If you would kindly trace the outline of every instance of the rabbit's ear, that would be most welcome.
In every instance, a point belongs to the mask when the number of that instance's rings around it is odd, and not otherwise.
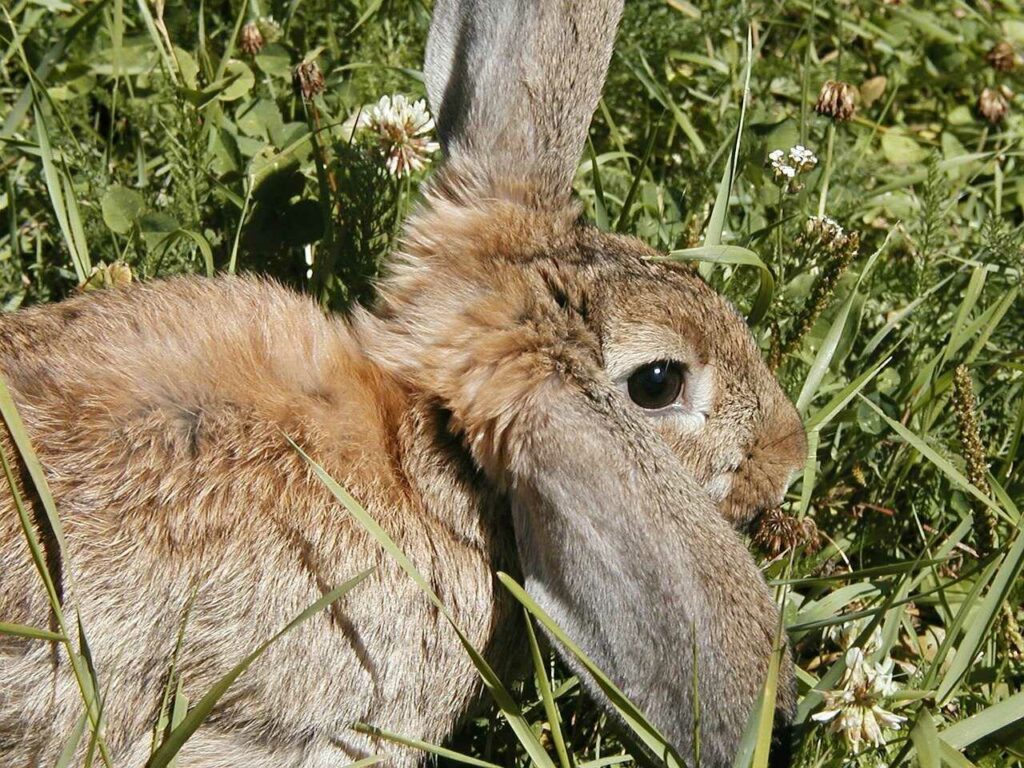
[[[543,205],[559,204],[568,196],[587,132],[603,86],[623,0],[436,0],[426,54],[425,73],[428,93],[439,135],[448,157],[449,172],[484,194],[508,193],[531,196]]]
[[[528,592],[640,708],[689,762],[699,710],[702,765],[730,766],[748,716],[760,692],[775,643],[779,617],[771,595],[753,559],[696,480],[689,475],[667,445],[626,408],[608,407],[615,398],[547,384],[530,405],[537,410],[510,455],[512,514],[522,571]],[[794,697],[784,681],[779,687],[779,713],[786,720]],[[589,678],[570,653],[564,656],[586,684]],[[780,680],[791,680],[790,659],[785,657]]]

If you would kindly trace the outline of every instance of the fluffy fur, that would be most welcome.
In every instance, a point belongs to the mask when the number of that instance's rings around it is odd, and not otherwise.
[[[583,226],[568,195],[574,165],[603,80],[621,2],[465,2],[438,2],[426,73],[449,159],[411,221],[375,308],[343,318],[325,316],[307,299],[257,278],[180,279],[90,295],[0,319],[0,365],[48,475],[66,530],[67,558],[59,565],[67,614],[82,616],[106,693],[106,734],[118,765],[142,765],[148,753],[164,678],[182,621],[188,615],[178,667],[193,702],[244,655],[332,586],[375,564],[376,574],[339,603],[278,643],[240,679],[181,754],[188,766],[329,766],[380,753],[393,765],[415,765],[418,755],[351,730],[356,720],[437,744],[447,737],[479,696],[476,672],[443,619],[319,483],[284,437],[292,437],[358,498],[420,568],[477,647],[504,673],[521,661],[520,619],[492,574],[512,571],[687,756],[691,746],[694,642],[697,649],[704,766],[728,765],[773,648],[778,616],[767,587],[733,527],[778,500],[805,453],[801,422],[764,365],[741,318],[690,270],[655,262],[644,245]],[[82,706],[66,660],[50,643],[2,637],[0,649],[0,766],[52,763]],[[51,617],[7,492],[0,499],[0,619],[44,628]],[[679,360],[689,371],[684,409],[651,416],[628,401],[623,382],[634,367],[661,359]],[[506,54],[510,67],[476,76],[469,63],[484,50]],[[788,659],[778,705],[784,717],[793,703]],[[484,138],[499,122],[505,138],[491,155]],[[567,77],[561,62],[574,61],[580,75]]]

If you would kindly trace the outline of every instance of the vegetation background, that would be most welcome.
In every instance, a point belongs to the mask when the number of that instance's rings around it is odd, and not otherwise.
[[[1013,94],[1024,86],[1024,12],[1018,0],[629,0],[611,71],[575,186],[593,222],[637,235],[676,257],[700,260],[703,274],[751,316],[754,332],[804,416],[814,451],[785,506],[762,519],[751,538],[778,593],[800,665],[800,704],[795,741],[797,765],[1024,766],[1024,670],[1021,501],[1024,496],[1024,314],[1019,293],[1024,259],[1024,103]],[[249,271],[269,274],[338,310],[373,297],[373,282],[427,171],[395,176],[386,163],[395,146],[371,128],[353,131],[350,120],[385,95],[423,96],[420,66],[430,10],[427,0],[259,0],[191,3],[144,0],[4,0],[0,12],[0,170],[0,300],[7,311],[92,289],[189,272]],[[611,727],[580,693],[577,681],[553,662],[544,685],[528,679],[513,686],[536,735],[562,765],[599,766],[629,762]],[[493,764],[526,764],[531,760],[496,712],[475,721],[449,747]],[[721,197],[723,175],[734,178],[731,198]]]

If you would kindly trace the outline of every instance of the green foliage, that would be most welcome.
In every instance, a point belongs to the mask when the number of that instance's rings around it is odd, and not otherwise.
[[[983,88],[1024,89],[1024,64],[1005,72],[991,65],[985,54],[1002,40],[1024,53],[1024,12],[1019,0],[883,2],[876,0],[629,0],[607,86],[575,184],[591,221],[634,233],[675,258],[699,260],[701,272],[756,320],[753,331],[805,418],[814,452],[783,510],[805,535],[812,520],[825,546],[794,542],[767,560],[801,669],[796,753],[798,765],[1023,765],[1021,589],[1024,413],[1024,313],[1019,295],[1024,258],[1024,103],[1012,96],[1002,122],[990,123],[975,108]],[[373,282],[425,175],[392,176],[377,142],[344,123],[386,93],[422,97],[420,66],[430,7],[414,0],[310,0],[149,4],[14,1],[0,17],[0,142],[0,298],[5,309],[61,299],[78,289],[136,278],[233,270],[262,272],[307,291],[335,310],[373,299]],[[608,765],[625,760],[617,730],[589,704],[576,679],[554,663],[541,684],[520,681],[500,689],[502,710],[475,719],[450,747],[494,764],[525,764],[543,745],[551,762]],[[893,658],[899,695],[885,705],[910,720],[886,733],[887,746],[853,755],[841,738],[811,718],[844,679],[846,663],[836,632],[844,628],[863,646],[876,626],[882,632],[873,659]],[[989,489],[968,482],[952,396],[953,370],[963,363],[974,381],[976,426],[989,468]],[[861,92],[855,118],[840,124],[813,111],[818,90],[826,80],[846,81]],[[818,163],[781,189],[768,154],[802,144],[817,153]],[[838,256],[808,233],[808,219],[826,214],[859,238],[859,249]],[[99,717],[93,669],[62,618],[58,634],[74,658],[92,729]],[[996,546],[982,559],[969,517],[989,509],[996,524]],[[324,89],[306,97],[292,84],[295,66],[316,61]],[[3,624],[0,631],[42,637],[50,630]],[[721,194],[723,174],[735,176],[731,196]]]

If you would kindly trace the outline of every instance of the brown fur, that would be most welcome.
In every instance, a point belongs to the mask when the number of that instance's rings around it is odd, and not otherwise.
[[[184,765],[238,765],[324,764],[378,751],[379,744],[349,729],[355,719],[440,741],[476,692],[475,673],[453,633],[419,592],[333,500],[283,436],[293,437],[358,497],[434,584],[471,639],[481,648],[504,646],[495,629],[508,625],[491,571],[497,563],[514,571],[505,503],[484,487],[447,429],[443,414],[427,397],[401,389],[360,353],[343,321],[324,317],[312,303],[270,283],[224,278],[214,281],[185,279],[85,297],[2,319],[2,367],[47,473],[67,532],[66,573],[74,578],[65,611],[81,613],[107,694],[107,735],[119,764],[142,764],[185,605],[195,591],[180,662],[186,693],[193,702],[242,657],[325,591],[371,565],[379,572],[336,608],[280,641],[237,684],[211,721],[183,751]],[[0,647],[0,765],[51,764],[79,712],[78,694],[64,658],[53,664],[49,644],[4,638]],[[7,494],[0,515],[0,615],[7,621],[46,627],[49,611]],[[407,694],[429,690],[429,701]],[[374,602],[386,594],[387,611]]]
[[[324,316],[312,302],[272,283],[251,278],[179,279],[89,295],[0,319],[0,365],[46,472],[66,530],[67,548],[61,567],[65,612],[82,618],[106,695],[106,737],[118,765],[141,765],[146,759],[166,672],[190,601],[178,669],[192,701],[251,650],[327,590],[372,565],[376,574],[346,598],[276,644],[235,685],[180,755],[187,766],[329,766],[379,752],[393,765],[413,765],[418,755],[351,730],[356,720],[435,744],[446,739],[480,693],[477,675],[450,628],[416,587],[332,498],[285,438],[293,438],[359,499],[423,572],[475,646],[504,673],[522,661],[521,621],[493,572],[512,571],[684,753],[690,748],[693,646],[697,646],[705,766],[727,765],[763,678],[779,620],[770,592],[732,527],[779,500],[805,449],[799,419],[763,363],[741,318],[690,270],[652,261],[645,245],[581,225],[568,193],[573,168],[606,68],[620,0],[501,4],[495,0],[439,0],[426,71],[436,111],[454,94],[440,128],[451,158],[412,220],[373,311],[357,309],[349,319]],[[67,660],[49,643],[0,637],[0,766],[51,765],[81,710]],[[0,619],[45,628],[50,613],[7,492],[0,495]],[[669,358],[686,364],[693,414],[653,417],[628,401],[622,382],[636,365]],[[517,65],[479,75],[464,63],[512,40]],[[784,713],[793,706],[788,658],[778,703]],[[503,144],[488,156],[484,136],[500,127]],[[552,24],[571,27],[533,38],[518,33]],[[563,61],[581,61],[581,76],[560,76]]]

